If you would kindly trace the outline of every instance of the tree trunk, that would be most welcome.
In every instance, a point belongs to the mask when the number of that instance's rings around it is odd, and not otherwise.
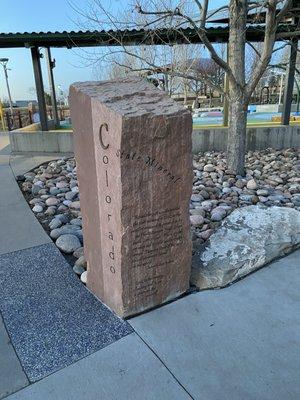
[[[229,170],[239,175],[243,176],[245,172],[244,168],[245,156],[246,133],[247,113],[244,103],[243,103],[242,99],[238,98],[230,101],[229,106],[229,126],[228,130],[227,153],[227,166]]]
[[[245,78],[245,47],[246,39],[245,34],[246,30],[247,8],[247,0],[231,0],[229,5],[230,25],[228,48],[228,63],[232,71],[235,78],[235,82],[229,81],[229,123],[227,149],[227,165],[228,169],[237,174],[244,175],[245,144],[246,130],[247,114],[246,116],[247,105],[244,100]]]

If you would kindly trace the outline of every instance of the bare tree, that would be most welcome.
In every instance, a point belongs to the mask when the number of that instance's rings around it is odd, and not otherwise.
[[[115,29],[126,28],[143,28],[149,32],[148,34],[155,36],[160,27],[168,28],[173,31],[177,31],[179,35],[184,36],[184,28],[188,27],[193,29],[213,61],[227,76],[229,87],[228,92],[204,70],[184,68],[178,64],[178,68],[163,68],[164,64],[158,61],[162,57],[157,57],[159,50],[145,54],[124,46],[120,40],[120,51],[139,60],[141,64],[132,70],[140,71],[155,70],[159,69],[163,72],[172,76],[196,82],[202,82],[228,99],[229,105],[229,122],[227,152],[227,165],[229,170],[240,175],[244,174],[247,110],[252,93],[269,65],[273,52],[277,28],[292,7],[293,0],[229,0],[229,4],[213,11],[209,10],[209,0],[190,0],[189,2],[182,0],[177,1],[175,6],[173,0],[142,0],[136,4],[134,17],[129,24],[128,19],[114,16],[104,8],[101,0],[94,0],[100,12],[107,17],[106,24]],[[209,40],[207,34],[207,22],[220,11],[228,11],[229,27],[228,56],[226,61],[218,51],[218,45],[213,45]],[[246,41],[246,33],[250,16],[253,22],[264,22],[264,40],[259,50]],[[247,76],[245,61],[245,53],[246,45],[252,46],[257,58],[250,77]],[[100,21],[97,13],[94,8],[92,17],[96,24]],[[185,38],[187,44],[189,38]]]

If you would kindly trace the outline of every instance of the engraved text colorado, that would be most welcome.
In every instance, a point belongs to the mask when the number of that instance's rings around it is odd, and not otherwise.
[[[102,162],[104,166],[105,180],[105,184],[104,199],[106,206],[107,213],[106,214],[107,230],[106,234],[108,238],[109,242],[109,247],[107,252],[109,263],[108,267],[111,273],[115,273],[116,271],[114,263],[115,263],[115,257],[114,234],[110,228],[111,220],[113,216],[111,211],[112,201],[112,197],[110,193],[110,176],[108,170],[109,165],[109,161],[110,161],[108,156],[104,154],[102,157]],[[104,151],[109,148],[108,135],[109,131],[107,123],[102,123],[99,129],[99,139],[101,147]],[[103,139],[105,134],[106,139],[107,140]]]

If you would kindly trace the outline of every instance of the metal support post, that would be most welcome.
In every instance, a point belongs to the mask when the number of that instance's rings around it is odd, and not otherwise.
[[[42,131],[48,131],[48,127],[47,114],[45,99],[44,92],[44,88],[41,67],[40,60],[41,56],[38,47],[31,47],[31,53],[35,80],[36,90],[39,108],[40,122]]]

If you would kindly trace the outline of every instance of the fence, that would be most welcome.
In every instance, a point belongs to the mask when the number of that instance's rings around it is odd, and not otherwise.
[[[13,108],[13,116],[12,118],[10,109],[4,109],[3,112],[4,121],[6,125],[7,130],[11,131],[12,130],[21,128],[34,123],[32,113],[28,108]],[[63,106],[58,108],[58,113],[60,121],[62,121],[69,117],[70,117],[70,112],[68,107]],[[52,107],[48,105],[47,110],[48,119],[53,119],[53,114]]]

